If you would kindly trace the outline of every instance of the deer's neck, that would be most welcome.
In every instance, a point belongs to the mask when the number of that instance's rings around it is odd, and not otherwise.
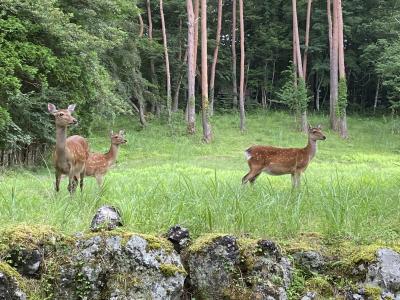
[[[115,163],[118,153],[119,149],[119,146],[117,145],[111,144],[109,151],[106,153],[106,157],[109,165],[110,166]]]
[[[56,129],[56,152],[58,160],[62,161],[66,160],[66,142],[67,134],[66,132],[67,128],[65,127],[61,127],[57,126]]]
[[[308,154],[310,160],[312,160],[314,157],[316,153],[317,149],[317,145],[316,141],[309,138],[308,141],[308,143],[305,149]]]

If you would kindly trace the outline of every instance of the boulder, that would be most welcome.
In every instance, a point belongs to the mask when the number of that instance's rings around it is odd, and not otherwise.
[[[377,251],[376,256],[376,262],[370,264],[368,267],[366,282],[366,284],[378,286],[387,292],[390,292],[394,294],[400,293],[400,254],[390,249],[381,248]]]
[[[182,227],[179,225],[175,225],[169,229],[166,235],[167,239],[172,243],[173,243],[175,250],[179,253],[188,246],[190,242],[190,238],[189,231],[187,228]]]
[[[21,289],[19,285],[20,275],[19,277],[18,273],[5,263],[0,262],[0,300],[26,300],[27,298],[25,293]]]
[[[297,265],[304,270],[310,272],[319,272],[323,270],[325,266],[325,260],[324,258],[319,252],[315,251],[301,251],[293,254],[293,258],[296,264]]]
[[[226,235],[224,236],[212,236],[208,238],[198,240],[188,249],[188,253],[185,255],[190,272],[190,284],[195,295],[202,299],[219,299],[223,298],[232,299],[287,299],[285,289],[290,285],[291,269],[289,260],[282,256],[276,244],[270,241],[262,240],[258,241],[247,239],[239,240],[232,236]]]
[[[122,226],[122,220],[120,212],[115,208],[115,207],[106,205],[99,208],[96,213],[92,220],[91,225],[90,227],[91,231],[95,232],[101,230],[110,230],[114,229],[119,226]]]
[[[112,299],[118,300],[139,299],[180,299],[186,274],[179,256],[168,241],[164,239],[134,234],[126,236],[121,236],[117,235],[96,235],[89,237],[83,237],[77,242],[76,249],[71,255],[69,261],[60,267],[59,272],[58,284],[54,284],[56,299]]]

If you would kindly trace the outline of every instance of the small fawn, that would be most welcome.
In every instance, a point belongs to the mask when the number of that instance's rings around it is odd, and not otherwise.
[[[68,191],[72,194],[75,190],[79,179],[83,182],[85,164],[89,154],[89,146],[87,142],[83,137],[76,135],[71,136],[67,138],[67,127],[73,124],[77,124],[77,120],[71,115],[75,108],[75,104],[69,105],[67,109],[59,109],[58,111],[54,104],[48,103],[48,111],[55,117],[56,131],[56,145],[54,155],[55,175],[56,179],[55,188],[58,193],[60,182],[62,175],[68,175],[69,179]],[[81,185],[81,190],[83,187],[83,183]]]
[[[116,161],[119,149],[119,145],[124,144],[128,141],[124,138],[124,131],[120,130],[118,134],[114,134],[112,130],[110,134],[111,144],[110,149],[106,154],[98,153],[90,153],[89,157],[86,163],[85,174],[87,176],[92,176],[96,178],[97,184],[101,187],[103,182],[103,178],[109,169]]]
[[[313,128],[309,125],[308,134],[308,145],[304,148],[280,148],[269,146],[261,146],[257,145],[249,148],[244,152],[249,165],[250,171],[243,177],[242,182],[244,184],[248,182],[253,183],[262,172],[265,172],[271,175],[280,175],[291,174],[293,187],[300,187],[300,177],[316,154],[317,146],[316,144],[317,140],[326,140],[326,136],[322,133],[320,124],[317,127]]]

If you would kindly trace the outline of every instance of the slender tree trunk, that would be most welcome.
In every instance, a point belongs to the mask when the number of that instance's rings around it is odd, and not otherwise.
[[[209,113],[208,90],[208,76],[207,53],[207,0],[201,0],[201,58],[202,94],[202,116],[203,134],[203,138],[204,142],[209,143],[212,139],[211,126],[209,123]]]
[[[305,47],[303,59],[303,76],[306,80],[307,76],[307,67],[308,53],[309,41],[309,37],[311,18],[311,12],[312,0],[308,0],[307,9],[306,29],[305,38]]]
[[[164,50],[165,61],[166,71],[166,75],[167,95],[167,103],[168,123],[172,122],[171,121],[171,104],[172,100],[171,91],[171,86],[170,69],[168,51],[165,23],[163,11],[163,0],[160,0],[160,13],[162,29],[163,38]]]
[[[379,94],[380,82],[379,78],[378,78],[376,90],[374,101],[374,114],[375,114],[377,106]]]
[[[139,37],[142,37],[143,35],[144,29],[144,25],[143,20],[141,15],[140,14],[138,15],[140,27],[139,33]]]
[[[238,101],[237,96],[238,96],[237,87],[237,68],[236,66],[237,62],[236,49],[236,30],[237,20],[236,22],[237,9],[236,11],[237,0],[233,0],[232,5],[232,41],[231,45],[232,53],[232,81],[233,103],[233,108],[236,109],[238,105]]]
[[[210,115],[213,115],[214,111],[214,89],[215,83],[216,67],[218,58],[218,54],[220,43],[220,39],[222,23],[222,0],[218,0],[218,12],[217,23],[216,42],[216,46],[214,50],[214,51],[213,61],[210,75]]]
[[[342,4],[342,0],[335,0],[338,2],[337,5],[338,35],[338,51],[339,73],[339,79],[342,83],[342,85],[347,85],[346,80],[345,66],[344,59],[344,36],[343,29],[344,31],[343,21]],[[347,119],[346,115],[347,93],[347,86],[345,86],[345,92],[342,88],[341,92],[345,94],[341,96],[341,101],[345,101],[345,103],[341,103],[341,108],[339,120],[339,133],[342,138],[348,138]]]
[[[152,59],[151,57],[150,62],[151,81],[154,87],[153,89],[153,93],[158,95],[158,83],[157,76],[155,71],[155,67],[153,57]],[[148,17],[148,36],[150,41],[154,40],[153,39],[153,27],[152,20],[151,5],[150,0],[147,0],[146,2]],[[158,101],[153,99],[152,104],[151,102],[152,108],[152,112],[157,114],[155,115],[159,116],[160,114],[160,103],[158,103]]]
[[[188,23],[188,34],[187,45],[188,49],[187,53],[188,61],[188,70],[187,74],[188,82],[188,90],[187,113],[187,130],[188,134],[195,134],[195,65],[196,67],[195,60],[195,18],[193,8],[192,0],[186,0],[187,7]]]
[[[244,83],[245,69],[244,71],[245,65],[244,67],[245,61],[245,49],[244,38],[245,40],[244,33],[244,15],[243,0],[239,0],[240,30],[240,48],[241,52],[240,71],[240,94],[239,98],[240,120],[240,128],[241,132],[244,132],[246,127],[245,126],[245,118],[244,97]]]
[[[196,82],[197,68],[197,59],[198,53],[197,55],[198,49],[198,38],[199,18],[199,10],[200,4],[199,0],[194,0],[194,4],[191,5],[193,9],[194,15],[194,21],[193,26],[194,30],[193,37],[194,45],[193,43],[194,51],[193,55],[194,57],[193,61],[194,67],[194,79]],[[189,118],[188,113],[189,115],[189,108],[190,102],[188,101],[186,108],[185,117],[186,115],[186,120],[187,122]]]
[[[199,33],[198,35],[199,27],[199,16],[200,4],[199,0],[194,0],[194,16],[195,20],[194,35],[194,55],[195,77],[196,75],[197,64],[198,52],[198,41]]]
[[[172,112],[176,112],[178,111],[179,103],[179,97],[181,84],[183,76],[183,69],[180,65],[179,70],[178,80],[176,82],[175,91],[174,96],[172,102]],[[183,65],[182,56],[182,38],[181,40],[182,34],[182,20],[183,19],[179,18],[179,48],[178,59]],[[186,48],[184,60],[186,61],[187,59],[187,50]]]
[[[303,73],[302,62],[300,46],[299,37],[298,25],[297,10],[297,2],[296,0],[292,0],[293,16],[294,36],[294,38],[296,42],[296,46],[295,50],[296,52],[297,68],[298,74],[300,78],[304,78]]]
[[[338,39],[337,16],[337,4],[336,0],[333,0],[333,17],[332,17],[330,0],[327,0],[327,5],[328,21],[330,36],[329,41],[330,39],[330,118],[331,128],[336,131],[338,130],[338,124],[336,108],[337,108],[338,92]]]
[[[292,0],[293,18],[293,32],[294,48],[294,52],[293,54],[296,59],[297,70],[299,79],[304,81],[304,76],[302,62],[300,46],[299,33],[298,28],[297,7],[297,2],[296,0]],[[300,112],[301,114],[300,122],[301,122],[300,126],[302,131],[306,132],[308,131],[307,112],[306,110]]]

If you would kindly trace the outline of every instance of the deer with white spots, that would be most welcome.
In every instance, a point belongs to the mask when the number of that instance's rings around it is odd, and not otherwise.
[[[86,163],[85,174],[87,176],[91,176],[96,178],[97,183],[101,188],[103,181],[105,175],[110,168],[115,162],[117,158],[120,144],[126,144],[127,140],[125,138],[123,129],[118,132],[120,133],[115,134],[111,130],[110,137],[111,141],[111,145],[109,150],[106,154],[98,153],[90,153],[89,157]]]
[[[83,183],[84,172],[86,160],[88,159],[89,153],[89,146],[85,138],[78,135],[74,135],[67,138],[67,128],[69,125],[78,124],[77,120],[71,115],[75,108],[75,104],[69,105],[67,109],[59,109],[58,111],[54,104],[48,103],[48,111],[55,117],[56,131],[56,143],[54,155],[55,175],[56,179],[55,186],[56,191],[58,192],[61,178],[62,175],[67,175],[69,178],[68,191],[73,194],[80,178]],[[84,187],[81,184],[81,189]]]
[[[281,148],[269,146],[261,146],[257,145],[249,148],[244,152],[249,165],[250,170],[243,178],[241,183],[245,184],[248,182],[253,183],[262,172],[265,172],[271,175],[280,175],[291,174],[292,180],[292,184],[294,188],[300,186],[300,177],[316,154],[318,140],[325,140],[326,138],[321,130],[321,126],[319,124],[317,127],[313,128],[309,125],[308,134],[308,144],[303,148]]]

